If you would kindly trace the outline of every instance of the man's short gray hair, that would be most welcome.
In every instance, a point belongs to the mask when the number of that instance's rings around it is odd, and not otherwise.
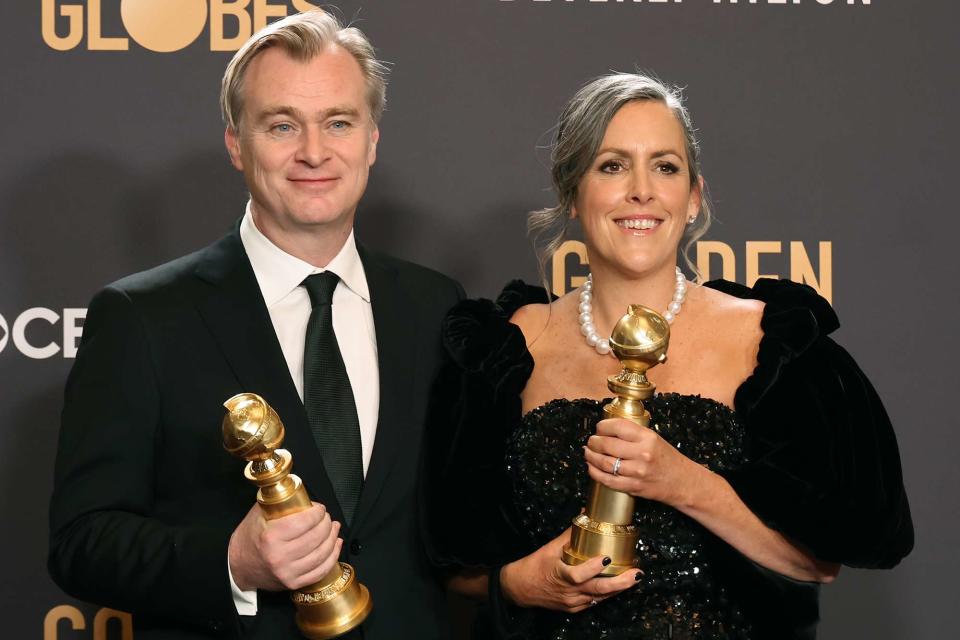
[[[305,62],[311,60],[332,45],[341,47],[350,53],[358,62],[366,83],[366,95],[373,123],[378,123],[386,106],[386,88],[388,69],[384,63],[376,59],[374,49],[364,34],[355,27],[343,26],[337,18],[320,8],[294,14],[268,25],[252,36],[236,53],[226,68],[221,85],[220,103],[222,116],[226,125],[236,131],[238,126],[243,107],[243,86],[246,69],[253,59],[264,50],[276,46],[280,47],[294,59]]]

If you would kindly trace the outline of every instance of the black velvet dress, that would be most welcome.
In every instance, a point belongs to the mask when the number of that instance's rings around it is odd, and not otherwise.
[[[786,640],[815,638],[819,585],[796,581],[756,565],[693,520],[664,504],[638,499],[634,521],[641,534],[637,550],[645,574],[635,587],[578,614],[514,608],[503,602],[497,580],[499,566],[529,554],[562,532],[585,503],[590,483],[581,449],[601,418],[603,401],[556,399],[522,416],[520,395],[534,366],[520,329],[507,321],[524,304],[546,301],[545,291],[514,281],[496,300],[463,301],[447,316],[444,341],[450,360],[438,383],[429,435],[424,513],[429,552],[435,564],[447,570],[491,569],[491,598],[477,625],[477,638],[697,640],[716,639]],[[749,508],[768,525],[809,548],[818,558],[858,567],[888,568],[912,549],[913,532],[893,430],[875,391],[848,354],[827,336],[839,326],[830,305],[808,287],[785,281],[761,280],[751,289],[719,280],[705,285],[742,298],[765,301],[757,369],[735,392],[734,410],[706,397],[662,394],[648,402],[652,428],[687,456],[726,478]]]

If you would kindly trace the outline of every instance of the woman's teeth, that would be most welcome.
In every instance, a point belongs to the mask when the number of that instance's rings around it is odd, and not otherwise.
[[[629,229],[651,229],[659,225],[661,221],[656,219],[648,218],[643,218],[641,219],[622,219],[617,221],[617,224],[622,227]]]

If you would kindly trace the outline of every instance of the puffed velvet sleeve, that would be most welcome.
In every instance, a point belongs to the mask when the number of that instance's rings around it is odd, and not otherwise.
[[[496,300],[463,300],[450,311],[444,322],[443,337],[446,360],[434,388],[426,445],[423,512],[428,554],[435,566],[449,570],[494,568],[522,556],[522,538],[514,526],[518,519],[510,504],[504,464],[507,437],[522,415],[520,395],[533,369],[533,361],[526,347],[523,333],[508,320],[519,307],[532,302],[547,302],[544,290],[513,281]]]
[[[786,281],[762,279],[751,289],[727,282],[712,282],[707,285],[738,297],[759,299],[766,303],[761,322],[763,333],[755,373],[736,391],[735,409],[747,432],[749,463],[724,475],[744,502],[770,526],[808,547],[817,558],[856,567],[887,568],[894,566],[913,549],[913,528],[903,483],[897,443],[890,421],[874,388],[848,353],[827,336],[840,326],[831,306],[809,287]]]

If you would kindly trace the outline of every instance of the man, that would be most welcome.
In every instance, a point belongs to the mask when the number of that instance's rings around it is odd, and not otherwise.
[[[430,270],[368,251],[353,241],[353,220],[375,157],[384,102],[384,69],[363,34],[318,10],[292,16],[264,28],[239,50],[225,72],[221,97],[230,160],[244,175],[252,198],[235,232],[201,251],[110,285],[91,301],[79,351],[67,384],[51,510],[50,571],[57,583],[76,597],[134,612],[137,639],[205,637],[298,638],[288,591],[316,582],[340,559],[351,563],[372,595],[374,610],[354,636],[368,639],[444,637],[446,631],[444,597],[423,556],[418,533],[415,486],[428,388],[440,358],[439,328],[445,311],[463,294],[458,284]],[[315,504],[311,509],[267,522],[242,471],[244,463],[225,453],[219,439],[224,400],[244,390],[261,394],[277,411],[286,426],[286,447]]]

